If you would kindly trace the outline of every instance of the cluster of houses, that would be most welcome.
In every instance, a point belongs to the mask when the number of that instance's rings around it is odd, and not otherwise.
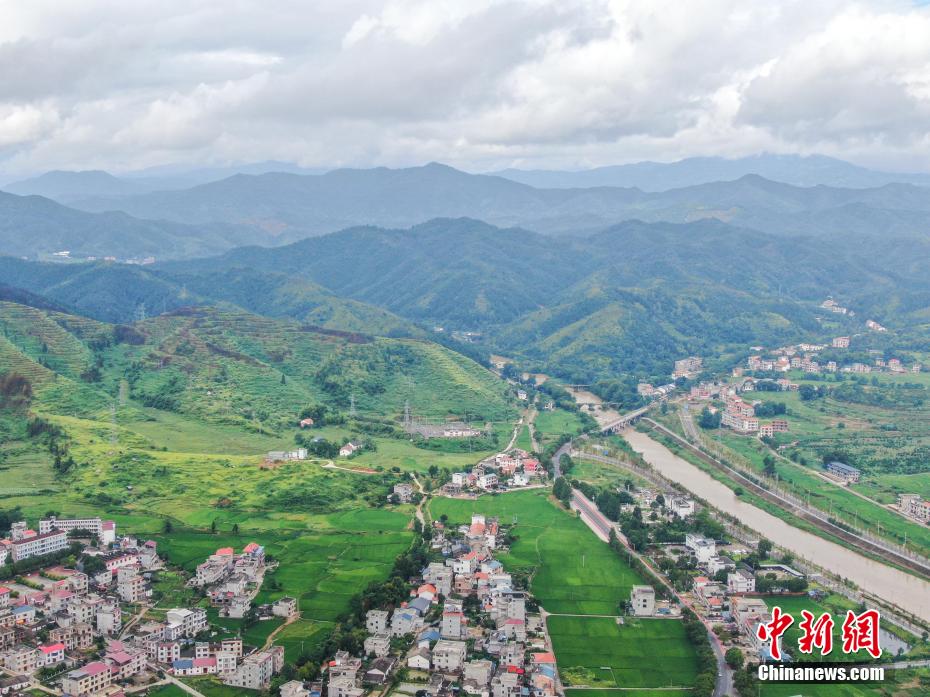
[[[833,360],[825,361],[818,361],[816,355],[828,347],[824,345],[802,343],[775,349],[768,354],[763,353],[763,347],[752,347],[754,353],[748,357],[746,366],[749,371],[770,372],[787,372],[791,370],[800,370],[810,374],[821,373],[855,373],[888,372],[898,374],[909,372],[919,373],[923,367],[918,363],[907,368],[900,359],[894,358],[889,359],[875,358],[872,365],[856,361],[840,364]],[[850,345],[850,336],[841,336],[832,338],[830,347],[834,349],[847,349]],[[742,374],[737,368],[734,374]],[[869,351],[878,355],[882,352]]]
[[[168,609],[158,621],[141,616],[124,622],[126,606],[138,606],[143,612],[152,593],[152,574],[163,568],[155,541],[143,541],[129,536],[116,539],[114,525],[95,519],[48,520],[40,522],[40,530],[60,531],[73,530],[87,531],[98,538],[97,545],[85,547],[76,569],[53,565],[0,587],[0,664],[7,673],[16,675],[0,687],[0,694],[17,694],[9,690],[35,685],[35,674],[45,668],[44,678],[60,681],[61,693],[71,697],[120,696],[125,685],[144,686],[161,670],[177,676],[216,675],[230,686],[259,690],[269,688],[272,676],[284,667],[283,647],[275,647],[245,655],[241,638],[227,638],[212,642],[204,639],[209,631],[207,611],[200,607]],[[206,588],[211,601],[226,617],[243,615],[264,575],[264,550],[253,542],[237,555],[230,549],[220,549],[198,568],[192,584]],[[297,604],[294,598],[282,598],[269,607],[270,614],[288,617],[297,613]]]
[[[658,386],[654,386],[650,383],[640,382],[637,386],[637,393],[645,399],[659,399],[668,396],[677,389],[675,383],[670,383]]]
[[[435,559],[412,580],[409,600],[396,607],[369,610],[366,616],[367,637],[364,641],[364,656],[354,656],[340,650],[324,667],[329,697],[360,697],[370,688],[384,686],[401,666],[406,667],[411,690],[433,696],[450,696],[457,685],[467,694],[483,697],[551,697],[557,694],[556,662],[547,641],[542,617],[528,611],[529,594],[515,587],[512,577],[492,555],[503,536],[497,520],[475,514],[469,524],[448,532],[441,523],[435,523],[431,545]],[[282,694],[307,695],[307,687],[297,682],[282,686]]]
[[[694,578],[692,584],[693,595],[705,614],[712,619],[719,619],[725,614],[728,607],[732,611],[738,598],[756,592],[756,583],[757,573],[745,564],[739,564],[729,557],[719,553],[715,540],[693,533],[686,533],[685,550],[694,557],[698,567],[705,573]],[[803,574],[787,566],[775,564],[761,567],[762,573],[782,576],[786,578],[794,577],[801,578]]]
[[[63,693],[74,697],[119,691],[114,686],[134,679],[146,671],[147,655],[142,647],[129,645],[115,639],[123,629],[123,607],[127,604],[141,603],[151,594],[150,575],[161,567],[155,542],[126,537],[117,540],[115,524],[97,519],[64,519],[48,518],[40,522],[39,533],[31,533],[18,522],[14,537],[27,540],[45,535],[78,531],[75,538],[96,537],[97,545],[84,547],[82,559],[74,569],[58,566],[53,562],[26,577],[17,577],[0,588],[0,664],[6,672],[15,675],[2,687],[12,689],[11,685],[31,685],[35,673],[44,669],[59,674]]]
[[[695,608],[710,621],[729,624],[744,645],[752,652],[748,655],[760,661],[770,658],[765,643],[757,637],[758,625],[771,620],[771,611],[762,598],[757,595],[757,577],[764,576],[777,582],[804,578],[804,574],[784,564],[774,563],[759,566],[755,571],[747,565],[735,562],[731,558],[719,554],[715,541],[697,534],[688,533],[685,542],[686,551],[695,557],[698,566],[704,573],[693,578],[691,592],[695,600]]]
[[[930,522],[930,500],[925,500],[918,494],[899,494],[897,504],[899,511],[919,521],[926,523]]]
[[[66,550],[69,546],[72,538],[95,538],[103,545],[112,543],[115,539],[116,527],[114,521],[104,521],[98,518],[61,519],[51,516],[40,521],[38,531],[31,529],[24,520],[12,524],[9,538],[0,539],[0,565],[22,561],[29,558],[48,555]]]
[[[498,453],[481,461],[470,471],[453,473],[450,481],[443,486],[442,491],[445,495],[455,496],[470,493],[486,492],[525,487],[544,482],[548,474],[538,459],[524,450],[515,448],[504,452]]]
[[[703,368],[703,359],[699,357],[692,356],[675,361],[672,376],[674,380],[682,377],[686,378],[690,378],[700,373]]]
[[[820,307],[836,314],[854,316],[854,312],[845,307],[840,305],[832,299],[829,298],[821,303]]]
[[[212,606],[218,608],[221,617],[238,618],[244,617],[251,607],[251,603],[261,586],[265,572],[265,552],[263,547],[252,541],[237,555],[231,547],[221,548],[196,567],[195,575],[189,585],[205,589]]]
[[[762,424],[755,414],[755,404],[748,403],[738,396],[733,395],[728,397],[725,408],[721,416],[721,424],[741,434],[758,434],[760,438],[772,437],[777,433],[789,432],[789,422],[785,419],[778,418]]]

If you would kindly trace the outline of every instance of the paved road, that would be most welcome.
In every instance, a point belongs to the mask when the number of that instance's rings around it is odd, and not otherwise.
[[[568,455],[572,448],[572,442],[570,441],[560,447],[554,454],[552,458],[553,464],[553,479],[557,478],[562,476],[560,462],[562,455]]]

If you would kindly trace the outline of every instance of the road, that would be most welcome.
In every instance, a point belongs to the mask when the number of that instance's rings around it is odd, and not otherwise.
[[[553,480],[562,476],[560,463],[562,455],[568,455],[572,449],[572,442],[570,441],[561,446],[553,455],[552,459],[553,465]]]
[[[665,587],[668,592],[675,597],[682,606],[692,607],[686,601],[671,585],[667,583],[661,573],[644,557],[630,547],[626,539],[613,523],[602,514],[593,503],[579,491],[573,490],[572,502],[582,514],[582,519],[600,539],[606,541],[612,529],[616,532],[618,538],[632,556],[641,562]],[[714,697],[721,697],[732,694],[732,672],[725,660],[725,653],[721,641],[713,631],[712,625],[699,613],[694,612],[705,627],[710,645],[714,653],[717,666],[717,674]]]

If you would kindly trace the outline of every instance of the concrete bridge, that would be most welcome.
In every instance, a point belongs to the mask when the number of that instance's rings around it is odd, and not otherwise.
[[[631,425],[642,416],[647,413],[651,405],[647,405],[631,412],[621,415],[619,419],[613,421],[601,427],[601,433],[605,434],[616,433]]]

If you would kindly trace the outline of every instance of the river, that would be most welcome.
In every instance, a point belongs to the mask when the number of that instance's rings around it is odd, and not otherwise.
[[[930,583],[911,575],[865,557],[847,548],[792,526],[777,517],[737,497],[732,490],[696,466],[673,453],[667,448],[647,435],[628,428],[623,435],[633,448],[651,465],[666,478],[678,483],[716,508],[731,515],[778,546],[852,581],[863,590],[893,603],[930,622]]]

